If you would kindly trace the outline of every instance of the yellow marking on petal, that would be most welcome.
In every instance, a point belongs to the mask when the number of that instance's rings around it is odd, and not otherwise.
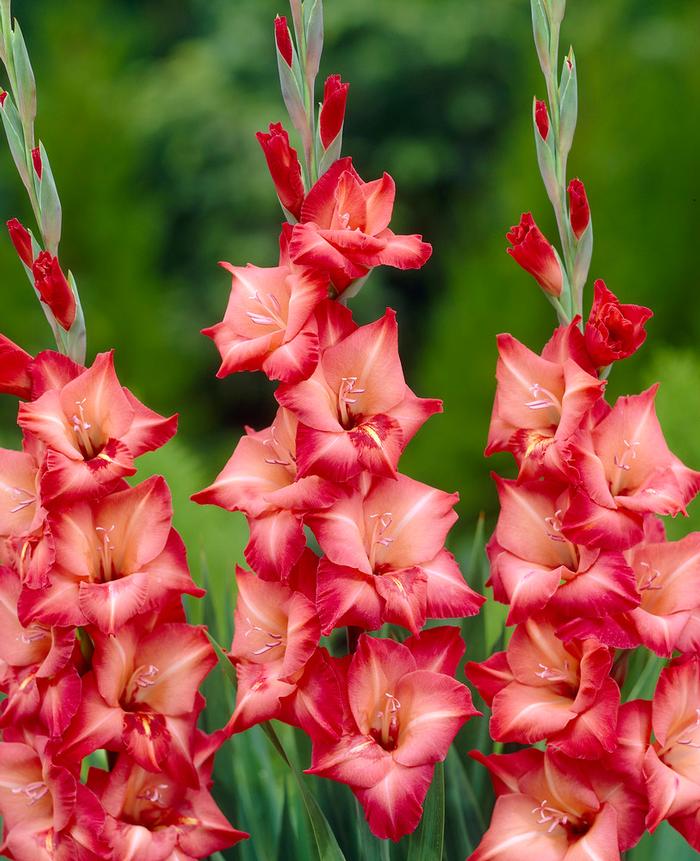
[[[392,576],[390,579],[393,581],[400,592],[405,595],[406,593],[402,583],[398,578]]]
[[[179,824],[189,826],[196,826],[199,824],[199,820],[193,817],[181,817],[179,820]]]
[[[35,677],[36,674],[30,674],[20,683],[19,687],[19,691],[23,691]]]
[[[150,723],[148,719],[142,716],[141,721],[143,726],[144,732],[150,739],[152,734],[151,732]]]
[[[96,459],[101,459],[108,463],[114,463],[113,459],[103,452],[102,452],[96,456]]]
[[[361,429],[364,433],[370,437],[377,447],[382,448],[382,443],[381,439],[375,430],[371,425],[362,425]]]

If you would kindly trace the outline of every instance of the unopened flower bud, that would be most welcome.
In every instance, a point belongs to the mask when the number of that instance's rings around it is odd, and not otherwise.
[[[506,250],[521,267],[531,274],[538,282],[543,290],[550,295],[557,297],[561,295],[563,287],[563,274],[560,261],[553,247],[541,232],[535,223],[531,213],[524,213],[519,224],[512,227],[506,236],[512,246]]]
[[[319,117],[320,138],[324,149],[328,148],[342,130],[344,121],[349,83],[343,83],[340,75],[335,74],[327,77],[324,87],[324,96]]]
[[[275,29],[275,38],[278,51],[288,66],[291,68],[293,60],[293,48],[290,33],[287,24],[287,19],[283,16],[277,16],[274,23]]]
[[[541,100],[535,100],[535,119],[538,130],[542,139],[546,141],[549,135],[550,123],[546,103]]]
[[[569,203],[569,214],[571,229],[578,241],[586,230],[590,222],[590,210],[584,185],[581,180],[577,178],[571,180],[568,187]]]
[[[58,258],[46,251],[41,251],[33,263],[32,269],[36,289],[42,301],[49,307],[57,321],[65,330],[69,330],[75,320],[76,312],[76,301],[70,286],[60,266]]]
[[[18,219],[14,218],[7,222],[7,227],[12,242],[18,255],[22,261],[27,267],[31,267],[33,262],[33,252],[31,236],[28,230],[20,223]]]
[[[34,147],[31,152],[32,162],[36,173],[39,179],[41,179],[43,170],[40,148],[38,147]]]
[[[3,90],[1,91],[0,92],[0,107],[4,107],[4,104],[8,94],[7,91]]]
[[[301,168],[296,150],[290,146],[288,134],[280,122],[269,126],[269,133],[261,132],[257,133],[257,138],[263,150],[278,196],[283,207],[298,220],[300,216],[301,207],[305,193],[302,177]]]
[[[621,304],[617,298],[606,286],[604,281],[598,279],[594,285],[594,301],[585,329],[585,342],[587,351],[595,367],[604,367],[614,362],[628,357],[637,351],[646,339],[645,323],[654,315],[649,308],[632,304]]]

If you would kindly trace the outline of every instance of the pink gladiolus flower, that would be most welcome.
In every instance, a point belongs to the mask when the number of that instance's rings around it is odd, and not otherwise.
[[[233,732],[241,732],[253,725],[274,718],[283,719],[291,715],[291,722],[299,724],[293,717],[294,705],[293,701],[298,691],[298,684],[309,662],[317,651],[320,637],[320,626],[313,601],[300,592],[278,583],[262,581],[253,574],[237,568],[238,597],[235,615],[235,631],[230,657],[236,667],[238,679],[237,701],[230,725]],[[316,719],[323,724],[323,703]]]
[[[700,488],[700,473],[687,468],[668,448],[656,415],[654,401],[658,385],[639,395],[620,398],[610,413],[592,429],[583,429],[572,438],[569,448],[571,460],[580,484],[563,519],[562,532],[567,539],[595,547],[626,549],[639,542],[643,536],[643,514],[650,513],[666,515],[682,513]]]
[[[396,235],[388,227],[394,206],[395,186],[393,179],[385,173],[382,179],[364,183],[353,167],[351,158],[344,158],[335,162],[310,190],[302,206],[300,223],[294,226],[290,247],[290,255],[297,264],[310,266],[328,274],[338,294],[344,291],[350,283],[365,276],[374,266],[387,265],[402,269],[421,268],[431,256],[432,248],[417,235]]]
[[[441,401],[417,398],[406,385],[398,353],[398,331],[394,312],[388,309],[385,316],[374,323],[358,328],[347,337],[325,350],[316,369],[309,379],[294,385],[281,385],[276,393],[277,401],[297,416],[299,423],[296,441],[296,464],[299,475],[317,474],[340,484],[364,471],[394,477],[401,452],[428,417],[442,409]]]
[[[157,609],[179,592],[199,596],[205,593],[194,585],[187,567],[185,549],[179,536],[171,527],[172,505],[169,491],[163,477],[155,476],[134,487],[118,491],[101,500],[80,502],[51,514],[48,521],[55,549],[55,561],[49,573],[49,582],[44,589],[24,588],[19,603],[19,615],[23,625],[37,620],[49,625],[75,626],[93,624],[102,632],[113,633],[135,615]]]
[[[0,567],[0,681],[0,688],[7,696],[0,709],[0,726],[23,725],[34,728],[39,734],[57,737],[64,732],[78,708],[81,692],[81,682],[76,668],[70,663],[76,646],[75,631],[69,628],[51,628],[36,622],[24,628],[18,620],[17,603],[22,588],[17,574],[5,567]]]
[[[357,651],[348,662],[334,662],[341,691],[337,701],[343,712],[343,732],[332,736],[320,728],[312,735],[313,749],[312,766],[308,772],[348,784],[362,805],[372,833],[381,838],[396,840],[415,829],[422,813],[422,804],[431,781],[435,763],[444,759],[455,735],[464,722],[476,714],[468,689],[452,677],[463,652],[458,628],[436,628],[410,638],[404,644],[361,635]]]
[[[223,321],[202,331],[214,341],[222,357],[222,364],[216,375],[221,378],[242,370],[263,370],[269,378],[293,382],[307,377],[315,369],[319,354],[318,333],[313,309],[327,296],[328,278],[314,271],[289,263],[286,254],[287,231],[283,230],[280,265],[273,268],[262,268],[250,265],[240,268],[227,263],[220,264],[233,275],[230,298]]]
[[[452,556],[444,548],[445,537],[457,518],[453,508],[458,495],[445,493],[399,474],[396,479],[361,478],[359,489],[338,500],[331,509],[309,514],[306,519],[326,555],[319,563],[317,601],[324,634],[341,625],[356,625],[370,630],[380,627],[384,621],[404,625],[416,634],[428,617],[443,618],[475,615],[484,599],[469,588]]]
[[[232,456],[213,484],[191,497],[198,503],[216,505],[230,511],[243,511],[248,518],[252,536],[245,552],[248,563],[261,576],[267,579],[286,579],[301,555],[305,544],[302,516],[306,511],[330,507],[341,490],[316,476],[298,478],[296,448],[297,420],[290,411],[280,408],[271,427],[258,432],[250,431],[239,442]]]
[[[593,639],[563,643],[555,635],[555,626],[544,617],[517,626],[505,652],[498,652],[482,664],[468,664],[468,675],[492,710],[490,733],[493,740],[528,744],[547,739],[552,747],[574,757],[594,759],[617,748],[616,726],[620,695],[617,685],[608,675],[612,664],[612,650]]]
[[[26,435],[46,447],[44,470],[41,483],[42,498],[47,502],[55,502],[59,499],[64,503],[104,493],[112,489],[119,478],[134,473],[133,459],[143,453],[160,447],[174,435],[178,417],[164,418],[147,408],[119,383],[114,370],[112,353],[98,354],[91,368],[84,370],[75,377],[43,392],[34,402],[20,404],[18,423]]]
[[[305,194],[301,168],[296,150],[290,145],[288,134],[280,122],[269,126],[269,132],[258,132],[256,136],[263,150],[272,179],[281,205],[298,221]]]
[[[31,379],[29,375],[29,368],[33,358],[20,347],[0,333],[0,393],[15,395],[24,399],[28,398],[31,393]]]
[[[531,213],[523,213],[519,225],[513,226],[507,234],[507,238],[511,245],[507,251],[519,265],[533,276],[545,292],[554,297],[560,297],[563,287],[563,274],[561,264],[551,244],[544,236],[535,223]]]
[[[606,286],[604,281],[598,279],[594,285],[594,301],[585,330],[585,340],[586,348],[593,364],[597,367],[604,367],[634,354],[644,342],[647,334],[643,326],[654,314],[648,307],[631,304],[621,304],[617,298]]]
[[[199,788],[188,788],[179,780],[143,769],[126,755],[122,754],[110,772],[92,768],[88,776],[88,785],[98,797],[107,815],[104,829],[115,857],[123,861],[181,861],[206,858],[247,838],[249,834],[234,829],[219,810],[207,787],[211,784],[211,764],[206,764],[206,757],[211,758],[209,738],[202,742],[200,734],[196,743],[195,763],[199,776]]]
[[[573,759],[548,748],[546,752],[530,749],[507,755],[486,757],[475,751],[471,755],[488,767],[491,772],[497,798],[489,829],[468,861],[521,861],[526,858],[541,858],[550,861],[578,861],[582,859],[600,859],[604,861],[619,861],[620,853],[636,845],[644,830],[644,812],[646,805],[641,774],[634,775],[617,766],[614,753],[594,762]]]
[[[197,689],[216,662],[216,656],[203,629],[177,622],[164,622],[156,616],[148,620],[141,616],[136,620],[120,627],[115,635],[93,634],[95,650],[92,660],[92,671],[83,677],[83,695],[80,708],[64,740],[62,755],[67,761],[77,761],[98,748],[127,752],[142,768],[167,774],[194,787],[198,779],[191,762],[191,752],[197,716],[204,705]]]
[[[76,304],[73,292],[60,266],[58,258],[45,251],[41,251],[31,265],[34,278],[34,285],[42,301],[48,306],[58,322],[65,330],[69,330],[74,322],[76,314]]]
[[[495,533],[487,548],[491,564],[491,580],[496,600],[510,604],[507,624],[515,624],[525,620],[545,608],[568,619],[579,617],[592,618],[622,612],[640,604],[634,573],[620,551],[593,549],[567,539],[562,531],[562,522],[567,519],[570,493],[568,485],[547,479],[518,482],[496,477],[501,509]]]
[[[695,849],[700,849],[700,824],[697,819],[700,805],[700,660],[697,655],[690,655],[679,659],[662,671],[652,702],[652,724],[655,741],[648,749],[644,761],[644,770],[649,796],[649,808],[646,824],[652,833],[664,819],[668,819],[671,825],[682,833]]]
[[[341,131],[343,127],[345,115],[347,98],[350,84],[342,82],[340,75],[335,74],[328,77],[325,82],[323,102],[319,114],[319,129],[321,142],[324,149],[328,149]]]
[[[4,740],[0,747],[0,810],[5,830],[4,850],[9,852],[11,858],[35,861],[52,861],[56,859],[97,859],[109,857],[109,846],[104,835],[105,814],[93,793],[65,768],[52,763],[50,746],[46,739],[38,737],[31,744]]]
[[[39,469],[31,453],[4,449],[0,449],[0,538],[22,537],[30,534],[40,527],[45,517],[45,512],[39,498]]]
[[[567,327],[558,330],[539,356],[510,335],[504,334],[498,336],[497,390],[490,424],[486,455],[501,451],[511,451],[520,467],[521,477],[546,470],[562,473],[562,459],[565,445],[591,411],[601,400],[605,384],[594,375],[593,370],[581,366],[582,356],[586,356],[582,337],[575,320]]]

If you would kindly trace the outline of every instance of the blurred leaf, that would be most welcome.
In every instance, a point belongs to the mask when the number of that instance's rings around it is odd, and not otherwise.
[[[444,767],[442,762],[437,762],[432,782],[425,800],[423,816],[417,830],[411,836],[409,842],[408,861],[442,861],[443,855],[445,819],[445,796]]]

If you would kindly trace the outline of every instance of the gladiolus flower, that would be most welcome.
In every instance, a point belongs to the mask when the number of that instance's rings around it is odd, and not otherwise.
[[[70,329],[75,319],[76,311],[76,304],[73,292],[60,266],[58,259],[47,251],[41,251],[31,265],[34,278],[34,285],[41,299],[51,310],[59,324],[66,330]]]
[[[543,141],[546,141],[548,137],[550,126],[549,118],[546,103],[541,100],[535,100],[535,119],[538,131]]]
[[[606,286],[603,280],[597,280],[594,285],[594,302],[585,329],[585,340],[586,348],[594,365],[601,368],[628,357],[635,353],[644,342],[647,334],[644,328],[645,323],[653,316],[653,312],[647,307],[630,304],[621,304],[617,298]]]
[[[280,122],[269,126],[269,133],[259,132],[256,136],[263,150],[281,205],[298,220],[300,215],[305,192],[302,178],[302,174],[297,152],[290,144],[288,134]]]
[[[506,236],[512,247],[505,249],[519,265],[533,276],[545,292],[554,297],[560,297],[563,287],[563,274],[560,262],[553,247],[540,231],[530,213],[523,213],[519,225],[512,227]]]
[[[168,488],[162,477],[155,476],[134,487],[118,491],[100,500],[79,502],[50,514],[48,522],[55,548],[55,560],[49,572],[49,584],[43,589],[24,588],[19,603],[19,616],[24,626],[35,620],[50,625],[77,626],[92,624],[105,633],[113,633],[135,615],[160,607],[175,594],[184,593],[199,596],[204,594],[192,581],[187,567],[185,549],[177,532],[171,528],[172,505]]]
[[[576,239],[579,240],[585,232],[590,222],[590,209],[584,185],[580,179],[572,179],[568,185],[569,207],[569,218],[572,231]]]
[[[32,361],[32,356],[25,351],[5,336],[0,333],[0,393],[11,394],[24,399],[31,396],[31,379],[29,373],[29,368]]]
[[[8,231],[12,242],[18,255],[22,261],[27,267],[31,268],[34,259],[31,236],[28,230],[20,223],[18,219],[14,218],[7,222]]]
[[[416,633],[424,623],[426,616],[441,618],[475,615],[483,600],[466,583],[453,557],[443,548],[446,535],[457,518],[452,506],[457,502],[457,494],[448,494],[399,474],[396,479],[360,479],[360,488],[339,499],[330,510],[308,514],[306,520],[326,555],[319,563],[317,601],[324,634],[341,625],[357,625],[367,629],[376,629],[385,621],[403,625]]]
[[[684,510],[700,488],[700,473],[687,468],[668,448],[656,415],[654,401],[658,385],[639,395],[620,398],[610,413],[592,429],[582,429],[570,441],[571,462],[580,483],[562,522],[562,534],[571,541],[579,541],[590,547],[604,547],[612,549],[628,549],[643,538],[643,514],[675,515]]]
[[[105,831],[115,858],[126,861],[175,861],[208,857],[235,844],[250,835],[232,828],[218,808],[208,789],[211,782],[211,766],[203,763],[210,741],[196,741],[195,764],[199,777],[199,788],[189,788],[175,778],[145,770],[123,753],[109,773],[93,767],[88,774],[88,785],[98,797],[107,815]]]
[[[293,261],[329,273],[333,285],[339,294],[352,282],[365,276],[374,266],[387,265],[402,269],[420,269],[430,257],[433,249],[417,235],[396,235],[388,228],[394,205],[395,185],[393,180],[386,172],[382,178],[365,184],[353,167],[351,158],[344,158],[335,162],[310,190],[304,201],[301,211],[300,223],[294,226],[290,247],[290,255]]]
[[[293,49],[289,30],[286,17],[277,15],[274,22],[276,46],[279,53],[287,65],[291,68],[293,61]]]
[[[338,488],[316,476],[298,477],[296,462],[297,420],[291,412],[280,408],[271,427],[258,432],[247,429],[247,435],[240,440],[228,462],[213,484],[192,497],[196,503],[216,505],[229,511],[243,511],[249,519],[251,538],[245,552],[248,563],[261,576],[267,579],[286,579],[301,555],[305,542],[301,517],[306,511],[330,507],[342,491]]]
[[[465,721],[476,714],[468,689],[452,677],[464,648],[455,648],[460,632],[454,628],[436,628],[402,643],[361,635],[357,650],[348,663],[335,662],[342,697],[343,733],[333,736],[319,729],[312,735],[313,749],[312,767],[308,771],[349,785],[363,807],[372,833],[378,837],[395,841],[415,829],[422,813],[422,804],[431,781],[435,763],[443,760],[454,737]]]
[[[299,423],[296,442],[296,464],[299,475],[317,474],[340,484],[364,470],[381,475],[394,476],[402,451],[429,416],[441,410],[441,401],[417,398],[406,385],[398,353],[398,331],[394,312],[388,309],[385,316],[377,322],[359,328],[324,352],[314,373],[306,380],[293,385],[282,385],[276,392],[277,401],[297,416]]]
[[[487,766],[491,773],[497,798],[490,826],[469,861],[520,861],[524,858],[545,858],[549,861],[577,861],[584,858],[619,861],[620,854],[636,844],[644,831],[643,819],[646,799],[640,790],[641,776],[626,774],[615,764],[615,753],[594,762],[571,759],[549,748],[545,751],[530,749],[507,755],[484,756],[476,751],[471,755]]]
[[[319,114],[319,129],[321,142],[324,149],[328,149],[342,130],[345,116],[347,97],[350,85],[342,82],[340,75],[335,74],[328,77],[325,82],[323,102]]]
[[[612,650],[593,639],[563,643],[555,635],[555,626],[543,617],[517,627],[505,652],[498,652],[481,664],[468,664],[468,675],[492,710],[490,733],[493,740],[528,744],[547,739],[552,747],[574,757],[594,759],[617,748],[617,715],[620,698],[619,688],[608,675],[612,664]]]
[[[566,444],[601,400],[605,384],[580,364],[578,353],[584,350],[582,338],[575,319],[567,328],[557,333],[538,356],[509,334],[498,335],[497,390],[490,424],[486,455],[501,451],[511,451],[519,464],[521,477],[545,471],[561,474],[564,468],[562,462]],[[561,342],[567,339],[573,355],[562,356]]]
[[[45,469],[40,483],[44,500],[54,502],[59,498],[65,502],[106,493],[120,477],[134,473],[133,459],[142,453],[158,448],[174,436],[178,417],[165,418],[148,409],[120,384],[115,374],[112,352],[98,355],[91,367],[57,388],[50,388],[34,401],[20,405],[18,423],[25,434],[46,446]]]

